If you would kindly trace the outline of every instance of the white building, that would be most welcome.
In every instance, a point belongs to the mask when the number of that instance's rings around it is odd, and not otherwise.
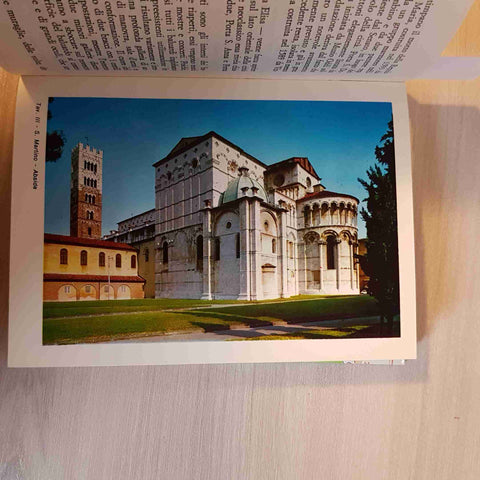
[[[167,156],[155,163],[155,297],[255,300],[305,294],[359,294],[359,271],[354,259],[357,251],[357,217],[358,199],[349,195],[325,190],[317,173],[307,158],[294,157],[268,166],[215,132],[210,132],[202,136],[182,138]]]

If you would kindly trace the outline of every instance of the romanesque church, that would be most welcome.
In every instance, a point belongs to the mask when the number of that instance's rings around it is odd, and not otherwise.
[[[136,246],[139,253],[139,272],[147,282],[145,288],[146,296],[179,298],[254,300],[289,297],[300,294],[359,294],[359,267],[356,261],[358,251],[357,228],[358,199],[350,195],[326,190],[308,158],[294,157],[267,165],[217,133],[211,131],[202,136],[181,138],[166,157],[154,163],[155,175],[155,208],[118,222],[118,229],[104,238]]]

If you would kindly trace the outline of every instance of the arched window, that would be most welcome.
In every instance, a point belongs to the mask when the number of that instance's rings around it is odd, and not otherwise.
[[[88,202],[88,196],[89,195],[85,194],[85,202]]]
[[[215,261],[219,261],[220,259],[221,251],[221,243],[220,238],[215,238],[214,243],[214,259]]]
[[[162,248],[163,252],[162,259],[163,264],[167,265],[169,260],[168,249],[168,243],[165,241],[163,244]]]
[[[116,268],[121,268],[122,264],[121,254],[116,254],[115,260]]]
[[[305,226],[309,226],[309,219],[310,209],[306,207],[304,210],[304,224]]]
[[[276,253],[276,239],[272,239],[272,253]]]
[[[145,262],[149,262],[149,250],[147,247],[144,251],[144,254]]]
[[[86,186],[87,185],[86,181],[86,177],[84,177],[84,185]]]
[[[336,240],[334,236],[331,235],[327,237],[327,246],[326,244],[327,252],[327,269],[335,269],[335,256],[336,244]]]
[[[92,196],[92,204],[95,204],[95,196]]]
[[[240,235],[238,232],[236,235],[236,258],[240,258]]]
[[[94,168],[94,173],[97,173],[97,166],[95,163]]]
[[[198,271],[202,271],[203,269],[203,236],[199,235],[196,240],[196,267]]]
[[[134,254],[132,255],[131,256],[131,269],[136,268],[136,255]]]
[[[68,250],[64,248],[63,247],[60,251],[60,264],[63,265],[67,265],[68,263]]]
[[[100,252],[99,255],[99,265],[100,267],[104,267],[105,265],[105,254],[104,252]]]
[[[86,266],[88,262],[88,256],[87,251],[83,250],[82,249],[80,256],[80,262],[82,266]]]
[[[91,236],[92,235],[92,231],[91,227],[88,227],[88,236]]]

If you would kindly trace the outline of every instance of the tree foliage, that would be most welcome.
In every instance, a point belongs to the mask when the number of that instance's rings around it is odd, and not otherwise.
[[[366,224],[367,236],[367,254],[359,260],[364,271],[369,277],[368,292],[377,299],[383,317],[387,318],[390,329],[393,325],[393,316],[399,312],[399,274],[397,221],[394,142],[393,119],[388,124],[388,128],[375,149],[376,164],[370,167],[366,172],[368,180],[358,179],[368,194],[366,208],[362,208],[361,214]]]
[[[62,130],[56,130],[49,132],[47,130],[46,147],[46,162],[54,162],[60,158],[63,152],[63,149],[66,142],[66,138]],[[47,115],[49,121],[52,117],[52,113],[49,107]],[[49,99],[49,105],[55,100],[51,96]]]

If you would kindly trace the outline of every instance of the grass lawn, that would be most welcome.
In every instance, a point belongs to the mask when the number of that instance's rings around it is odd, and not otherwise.
[[[123,312],[160,311],[172,309],[190,308],[202,306],[228,304],[245,303],[245,301],[227,300],[209,300],[187,299],[174,299],[161,298],[157,299],[108,300],[68,302],[44,302],[43,307],[43,318],[57,318],[73,316],[80,316],[106,314]],[[296,300],[312,298],[322,298],[325,296],[313,296],[299,295],[286,300]],[[250,303],[268,303],[282,301],[281,299],[276,299]]]
[[[95,316],[94,308],[107,308],[107,313],[113,312],[109,307],[96,305],[103,302],[84,302],[79,306],[75,303],[72,308],[86,308],[91,316],[71,318],[58,318],[66,314],[43,319],[43,344],[63,344],[96,342],[114,339],[160,335],[175,331],[212,331],[229,329],[230,325],[257,327],[271,325],[273,321],[283,320],[290,324],[305,321],[318,321],[324,319],[377,315],[377,307],[374,299],[367,296],[345,296],[343,297],[328,297],[298,302],[272,304],[264,303],[218,308],[181,310],[177,311],[161,311],[161,308],[186,308],[189,301],[191,306],[197,306],[197,300],[131,300],[129,304],[120,304],[121,312],[129,312],[125,308],[138,309],[133,313],[123,313],[119,315],[111,315]],[[149,310],[155,305],[159,311],[145,311],[145,307]],[[113,302],[105,302],[111,308]],[[231,303],[229,300],[221,303]]]

